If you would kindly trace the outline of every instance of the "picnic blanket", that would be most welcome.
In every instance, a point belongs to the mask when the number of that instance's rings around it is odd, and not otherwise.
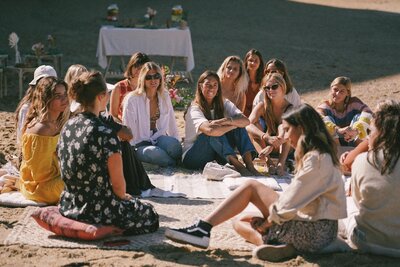
[[[218,206],[221,200],[196,200],[163,198],[165,199],[155,199],[143,200],[152,204],[160,215],[160,229],[154,233],[136,236],[119,236],[97,241],[86,241],[70,239],[57,236],[39,226],[30,215],[37,208],[33,207],[27,207],[21,218],[4,241],[4,245],[22,244],[46,247],[75,248],[99,248],[104,249],[135,250],[142,249],[156,245],[165,244],[172,244],[175,246],[182,246],[165,238],[164,234],[166,227],[182,227],[193,223],[198,217],[204,217]],[[229,249],[245,251],[251,251],[255,246],[247,242],[234,232],[231,222],[229,221],[214,228],[211,238],[210,249]],[[119,245],[121,246],[109,245],[118,240],[128,240],[129,244]]]

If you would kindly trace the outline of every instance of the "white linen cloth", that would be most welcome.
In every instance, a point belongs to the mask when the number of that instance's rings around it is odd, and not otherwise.
[[[176,28],[162,29],[150,29],[128,28],[118,28],[111,26],[104,26],[100,29],[97,50],[98,64],[103,68],[107,68],[107,56],[130,56],[136,52],[142,52],[151,55],[185,57],[187,58],[186,65],[186,70],[191,71],[195,66],[192,46],[191,35],[189,28],[182,30]]]

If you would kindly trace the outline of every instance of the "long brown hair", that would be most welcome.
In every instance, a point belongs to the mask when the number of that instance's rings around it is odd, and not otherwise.
[[[55,90],[58,85],[63,85],[66,91],[68,87],[65,82],[54,77],[43,77],[38,83],[35,88],[31,105],[27,113],[25,123],[21,132],[24,133],[28,127],[29,128],[33,127],[36,123],[41,122],[47,119],[48,114],[49,110],[48,110],[50,103],[54,98],[55,94]],[[69,117],[69,106],[65,111],[60,114],[57,119],[57,125],[60,130]]]
[[[329,133],[321,117],[314,108],[307,104],[303,104],[282,115],[282,119],[293,126],[299,126],[302,128],[303,132],[298,141],[295,151],[296,170],[299,170],[302,166],[302,160],[305,154],[313,150],[317,150],[321,153],[326,153],[330,155],[333,163],[335,166],[339,166],[339,161],[337,155],[336,146],[332,137]]]
[[[253,55],[256,55],[259,59],[260,63],[259,66],[256,71],[256,83],[259,84],[260,84],[264,75],[264,62],[261,54],[258,50],[254,49],[250,49],[246,54],[244,60],[245,69],[247,70],[248,66],[247,60]]]
[[[292,92],[294,87],[289,74],[288,71],[288,70],[284,62],[278,59],[274,58],[265,63],[264,73],[265,75],[270,74],[266,72],[268,67],[268,65],[273,64],[281,73],[285,81],[287,89],[286,92],[286,94],[288,94]]]
[[[387,100],[378,104],[377,109],[374,115],[373,125],[376,127],[376,136],[373,141],[372,146],[368,152],[368,160],[375,168],[379,170],[381,174],[389,174],[393,171],[400,156],[400,102],[393,100]],[[380,162],[378,151],[382,151],[383,155],[383,161]],[[372,152],[372,162],[370,162],[370,156]]]
[[[278,132],[278,128],[275,122],[276,120],[275,116],[273,112],[273,108],[271,100],[268,96],[266,92],[264,92],[264,108],[265,112],[264,114],[265,120],[267,127],[267,132],[270,134],[277,134]],[[272,80],[276,81],[283,89],[285,95],[286,93],[286,84],[284,79],[281,74],[277,73],[272,73],[265,76],[262,81],[262,88],[268,81]]]
[[[220,119],[224,117],[224,105],[223,101],[221,84],[220,79],[216,72],[208,70],[201,74],[198,80],[196,89],[195,100],[191,103],[199,106],[205,116],[208,120],[215,119]],[[217,93],[212,102],[212,106],[209,106],[202,92],[201,87],[204,81],[209,78],[213,78],[217,80],[218,85],[218,89]],[[214,109],[214,118],[212,118],[211,113],[211,109]],[[185,114],[186,116],[186,111]]]
[[[137,52],[132,55],[127,65],[126,69],[124,73],[124,77],[127,78],[131,78],[132,72],[132,68],[137,68],[143,65],[148,62],[150,62],[150,58],[146,54],[139,52]]]

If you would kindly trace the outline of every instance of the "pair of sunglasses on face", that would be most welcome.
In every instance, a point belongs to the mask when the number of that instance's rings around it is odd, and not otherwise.
[[[263,90],[267,91],[268,90],[275,90],[279,88],[279,84],[275,83],[277,84],[274,84],[270,86],[265,86],[264,85]]]
[[[161,75],[162,74],[156,73],[152,75],[148,74],[145,76],[145,80],[154,80],[161,79]]]

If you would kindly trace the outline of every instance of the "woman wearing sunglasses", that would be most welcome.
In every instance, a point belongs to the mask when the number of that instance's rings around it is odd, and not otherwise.
[[[278,59],[274,58],[266,62],[264,70],[264,75],[267,75],[273,73],[277,73],[281,74],[285,81],[287,90],[286,91],[285,97],[287,101],[291,103],[294,107],[301,105],[301,100],[300,96],[297,91],[293,85],[286,66],[284,62]],[[260,102],[264,101],[264,93],[262,89],[254,99],[253,103],[253,107],[257,105]]]
[[[246,128],[261,159],[266,160],[268,168],[268,173],[273,174],[284,175],[285,168],[285,164],[290,148],[289,144],[286,143],[279,128],[282,122],[282,115],[291,108],[294,106],[291,103],[285,99],[286,91],[286,84],[284,79],[280,73],[273,73],[264,77],[262,81],[262,88],[265,93],[264,101],[257,104],[249,116],[250,123]],[[274,151],[280,154],[277,165],[274,163],[268,155]],[[266,131],[261,131],[258,125],[261,118],[266,124]]]
[[[123,114],[122,118],[123,124],[131,128],[133,133],[133,138],[129,143],[136,148],[137,156],[141,161],[161,166],[175,166],[177,162],[181,158],[182,148],[179,139],[179,135],[175,119],[174,112],[169,94],[165,89],[160,67],[155,62],[146,62],[143,66],[139,74],[137,89],[126,96],[123,103]]]

